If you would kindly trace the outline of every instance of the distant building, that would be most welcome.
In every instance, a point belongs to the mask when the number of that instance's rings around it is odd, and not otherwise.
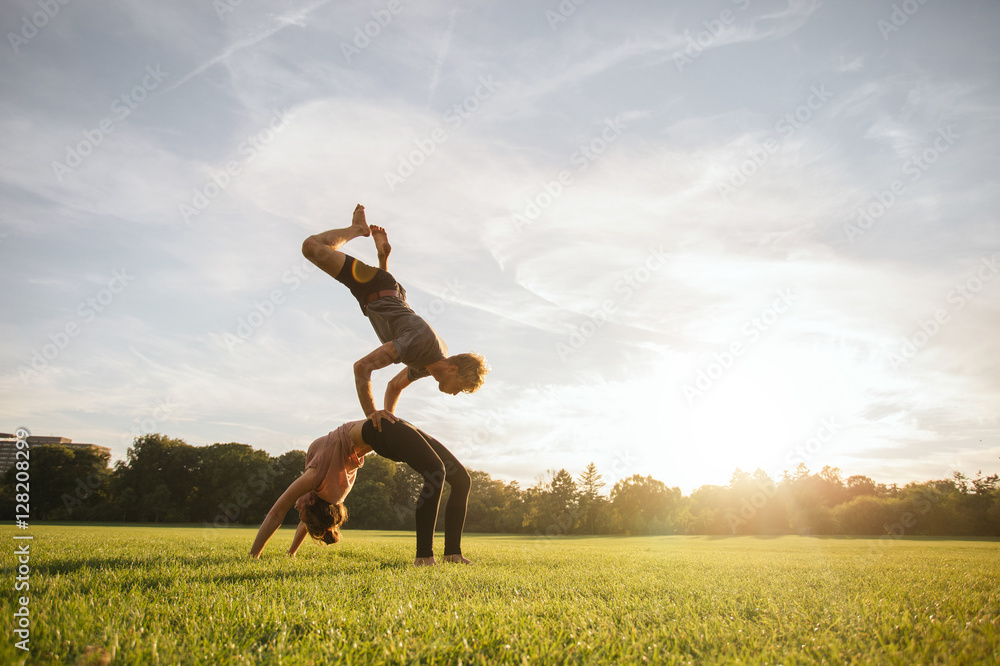
[[[110,457],[111,448],[88,443],[73,443],[70,438],[49,436],[28,436],[27,441],[29,449],[39,446],[58,445],[73,449],[79,449],[92,448]],[[0,476],[4,475],[16,462],[17,441],[16,434],[0,433]]]

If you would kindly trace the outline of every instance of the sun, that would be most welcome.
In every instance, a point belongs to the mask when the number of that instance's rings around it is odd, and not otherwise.
[[[661,391],[662,407],[656,411],[660,417],[651,422],[639,439],[662,441],[663,445],[652,453],[651,465],[686,490],[708,483],[727,485],[736,467],[752,473],[759,467],[774,477],[788,468],[786,461],[790,453],[813,433],[823,420],[843,412],[849,393],[835,358],[810,350],[793,350],[773,344],[740,358],[701,395],[693,398],[677,390]]]

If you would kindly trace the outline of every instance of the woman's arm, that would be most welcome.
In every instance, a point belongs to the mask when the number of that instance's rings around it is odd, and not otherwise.
[[[297,527],[294,537],[289,549],[288,554],[290,557],[294,557],[305,538],[308,533],[306,524],[300,521]]]
[[[286,514],[294,505],[297,499],[312,490],[316,486],[315,479],[316,472],[315,468],[308,468],[299,478],[294,481],[278,499],[265,518],[260,527],[250,552],[250,557],[254,559],[258,558],[265,545],[274,533],[280,526]]]

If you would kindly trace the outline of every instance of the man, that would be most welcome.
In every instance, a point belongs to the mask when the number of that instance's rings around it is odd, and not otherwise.
[[[303,255],[315,265],[349,288],[383,344],[354,364],[357,391],[363,410],[376,429],[381,431],[381,418],[395,423],[393,414],[402,390],[418,379],[429,376],[437,380],[440,391],[454,395],[463,392],[473,393],[480,388],[489,369],[481,355],[470,353],[448,356],[447,347],[430,326],[409,307],[405,300],[405,291],[386,270],[390,248],[384,228],[367,224],[363,205],[358,204],[353,215],[352,225],[346,228],[330,230],[307,238],[302,245]],[[380,264],[377,270],[340,251],[340,247],[353,238],[373,236]],[[371,372],[397,362],[407,366],[388,383],[384,399],[384,409],[376,410],[371,383]]]

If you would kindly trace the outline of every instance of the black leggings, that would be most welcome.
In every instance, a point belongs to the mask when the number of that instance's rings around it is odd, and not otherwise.
[[[444,555],[461,555],[461,539],[465,521],[472,478],[461,463],[440,442],[407,422],[400,420],[390,424],[386,419],[381,419],[381,432],[376,430],[370,420],[363,425],[362,439],[379,455],[394,461],[405,463],[424,477],[424,484],[418,497],[415,512],[417,539],[416,558],[433,557],[433,539],[443,484],[447,481],[451,490],[445,513],[445,542]]]

